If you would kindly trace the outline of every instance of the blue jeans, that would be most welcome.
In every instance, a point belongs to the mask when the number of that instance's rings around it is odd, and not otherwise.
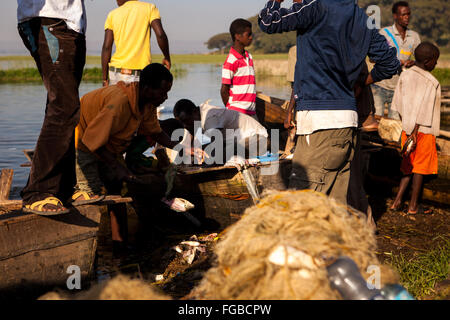
[[[387,105],[388,114],[388,118],[400,120],[399,112],[391,110],[391,103],[393,98],[394,92],[393,90],[389,90],[381,87],[375,84],[371,85],[372,91],[374,98],[374,102],[376,111],[375,114],[380,116],[384,116],[385,105]]]

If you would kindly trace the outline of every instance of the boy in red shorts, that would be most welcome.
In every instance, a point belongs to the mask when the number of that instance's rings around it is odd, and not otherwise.
[[[441,87],[437,79],[430,73],[436,65],[440,54],[439,49],[429,42],[423,42],[416,48],[415,53],[416,62],[414,66],[404,71],[401,75],[393,97],[393,109],[400,113],[402,120],[402,148],[408,140],[413,140],[409,149],[405,152],[401,166],[401,170],[404,175],[400,184],[398,193],[390,209],[399,210],[404,193],[412,177],[412,193],[407,214],[430,214],[431,210],[419,205],[419,198],[423,185],[423,175],[437,175],[438,165],[436,145],[436,138],[439,134],[440,128]]]

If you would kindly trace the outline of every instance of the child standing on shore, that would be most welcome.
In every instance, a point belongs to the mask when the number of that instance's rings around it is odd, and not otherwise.
[[[230,26],[230,32],[233,43],[228,56],[222,68],[222,77],[221,96],[224,104],[228,109],[233,110],[252,116],[256,118],[255,104],[256,98],[256,87],[255,74],[252,57],[249,52],[244,49],[252,43],[252,26],[249,21],[242,19],[235,19]]]
[[[438,165],[436,143],[436,138],[439,134],[440,128],[441,87],[437,79],[430,73],[435,67],[440,54],[439,49],[429,42],[423,42],[415,50],[416,65],[404,71],[401,75],[393,97],[393,109],[400,113],[402,121],[402,146],[405,151],[400,169],[404,175],[400,183],[398,193],[391,207],[392,210],[399,210],[403,195],[412,177],[412,193],[407,214],[431,214],[431,210],[419,205],[419,196],[423,187],[423,175],[437,175]],[[408,148],[408,140],[412,142]]]

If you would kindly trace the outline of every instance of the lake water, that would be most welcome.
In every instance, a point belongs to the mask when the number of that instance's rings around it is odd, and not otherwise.
[[[27,161],[22,151],[22,149],[33,149],[40,131],[44,115],[46,96],[46,91],[42,84],[1,84],[0,89],[0,169],[5,168],[15,169],[10,199],[18,199],[20,190],[24,187],[28,177],[29,168],[19,166]],[[188,71],[181,77],[177,77],[169,94],[168,100],[163,104],[164,108],[162,118],[172,117],[172,108],[179,99],[188,98],[198,105],[211,98],[211,105],[223,105],[220,97],[221,75],[221,67],[213,64],[197,64],[193,65],[182,65]],[[290,95],[290,87],[284,79],[274,78],[266,78],[257,82],[257,90],[279,98],[288,99]],[[82,83],[80,87],[80,96],[99,87],[101,83]]]

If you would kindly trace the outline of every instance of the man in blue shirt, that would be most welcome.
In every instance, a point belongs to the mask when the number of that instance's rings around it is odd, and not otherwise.
[[[363,10],[352,0],[295,0],[291,8],[281,8],[282,0],[276,0],[268,2],[260,13],[258,21],[262,31],[270,34],[296,31],[298,52],[294,81],[294,93],[297,115],[297,144],[293,159],[293,166],[289,187],[297,189],[311,189],[323,192],[346,205],[350,166],[353,156],[358,118],[354,91],[360,92],[360,88],[377,81],[389,78],[398,72],[400,65],[394,48],[389,47],[384,37],[379,34]],[[376,63],[366,80],[359,83],[358,79],[367,55]]]

